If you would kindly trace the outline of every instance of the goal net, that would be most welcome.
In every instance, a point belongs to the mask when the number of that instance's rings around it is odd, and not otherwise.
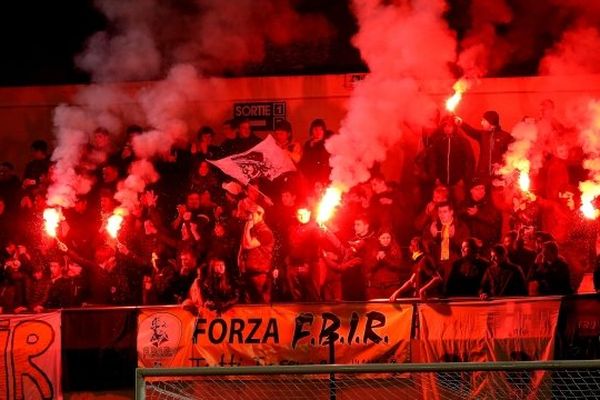
[[[263,400],[272,399],[294,400],[313,399],[345,400],[354,399],[358,400],[427,399],[593,399],[600,398],[600,361],[577,361],[468,363],[413,364],[322,365],[294,366],[236,367],[161,369],[137,369],[136,399],[160,399],[164,400],[201,399]]]

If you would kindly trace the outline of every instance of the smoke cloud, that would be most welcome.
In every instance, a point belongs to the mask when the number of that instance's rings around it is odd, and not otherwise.
[[[458,60],[458,64],[461,68],[465,77],[472,79],[486,75],[489,69],[493,71],[500,69],[504,64],[509,45],[504,38],[496,34],[497,27],[511,22],[513,17],[511,8],[502,0],[472,0],[470,6],[471,26],[460,43],[460,52]]]
[[[574,75],[593,74],[600,73],[600,38],[600,33],[596,27],[582,25],[578,25],[564,33],[560,42],[548,52],[541,62],[540,67],[540,73],[547,75],[567,76]]]
[[[538,137],[538,126],[534,120],[525,120],[516,124],[511,133],[515,141],[511,143],[505,156],[505,165],[500,172],[509,180],[512,178],[518,178],[513,176],[514,171],[529,175],[531,172],[535,173],[542,167],[543,159],[543,153],[535,147]]]
[[[293,1],[247,0],[230,1],[214,0],[184,0],[176,1],[146,0],[142,2],[134,0],[97,0],[96,4],[109,21],[109,30],[94,34],[89,40],[84,51],[75,59],[79,68],[90,73],[96,82],[131,80],[148,80],[160,78],[172,65],[185,63],[192,65],[205,74],[219,74],[225,72],[236,72],[250,63],[258,63],[263,60],[268,44],[281,46],[294,42],[314,41],[329,37],[332,31],[325,18],[317,14],[299,13],[294,10]]]
[[[119,186],[115,197],[127,211],[131,211],[138,205],[138,195],[142,193],[147,185],[158,180],[158,175],[150,162],[158,157],[166,158],[173,147],[183,147],[190,139],[189,135],[192,130],[187,121],[191,119],[192,114],[203,114],[198,108],[198,100],[208,98],[220,90],[217,81],[210,79],[200,78],[192,65],[179,65],[172,68],[167,78],[141,90],[138,96],[139,101],[147,122],[153,128],[133,138],[132,143],[135,155],[139,159],[131,166],[128,176]]]
[[[588,180],[580,183],[579,188],[581,192],[581,200],[583,204],[589,204],[600,195],[600,100],[593,100],[588,103],[585,115],[580,128],[579,139],[586,157],[583,163],[584,168],[589,171]]]
[[[91,85],[80,91],[75,97],[75,105],[60,105],[54,111],[54,126],[56,141],[52,159],[55,164],[51,178],[52,182],[48,190],[47,201],[48,205],[69,208],[73,206],[78,195],[82,195],[88,193],[94,183],[94,177],[90,172],[107,158],[110,148],[100,148],[89,145],[97,128],[105,129],[114,140],[123,129],[124,124],[129,122],[136,114],[131,98],[123,92],[115,87],[109,86]]]
[[[88,141],[88,133],[94,128],[85,111],[79,108],[60,104],[54,111],[54,123],[56,135],[56,147],[51,158],[55,164],[52,175],[52,184],[48,187],[47,202],[49,206],[59,206],[68,208],[73,206],[79,193],[86,190],[83,178],[74,170],[80,161],[83,150]]]
[[[432,99],[421,91],[419,82],[424,79],[452,79],[448,66],[455,58],[455,37],[447,26],[442,16],[447,8],[443,0],[421,0],[396,4],[375,0],[354,0],[353,5],[360,29],[353,41],[370,69],[370,74],[356,86],[349,101],[347,114],[341,125],[340,134],[332,137],[325,144],[331,155],[332,181],[347,188],[370,179],[369,169],[377,162],[385,160],[388,149],[399,141],[407,130],[407,126],[421,127],[427,125],[438,106]]]
[[[95,4],[108,20],[108,30],[96,33],[88,40],[85,50],[76,57],[76,64],[83,70],[89,72],[95,82],[157,79],[166,73],[166,78],[142,89],[134,98],[139,105],[138,124],[150,127],[147,131],[133,138],[132,144],[138,161],[130,168],[129,176],[120,184],[115,198],[130,212],[137,204],[139,195],[147,185],[159,179],[151,163],[156,157],[166,157],[172,148],[186,144],[192,129],[190,122],[202,115],[198,102],[208,99],[220,90],[215,81],[197,76],[197,70],[204,76],[238,70],[249,63],[259,63],[264,57],[267,45],[285,45],[297,41],[312,41],[328,37],[331,33],[328,23],[321,15],[301,14],[294,10],[293,1],[243,0],[232,2],[217,0],[148,0],[141,2],[134,0],[96,0]],[[111,110],[111,102],[102,102],[102,92],[99,88],[95,93],[86,92],[91,106],[97,108],[96,113],[105,127],[116,131],[120,121]]]
[[[135,209],[139,203],[139,195],[143,193],[147,185],[154,183],[159,179],[159,175],[154,168],[153,164],[147,160],[135,160],[130,167],[129,176],[124,180],[119,183],[115,197],[116,200],[120,202],[122,208],[129,212]]]
[[[600,32],[598,28],[600,21],[600,3],[591,1],[579,0],[552,0],[556,7],[560,7],[563,13],[568,15],[559,39],[546,52],[540,63],[540,74],[563,76],[579,74],[591,74],[600,72],[600,57],[597,52],[600,47]]]

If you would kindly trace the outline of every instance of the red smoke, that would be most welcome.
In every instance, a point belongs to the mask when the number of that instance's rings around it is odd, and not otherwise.
[[[572,75],[595,74],[600,73],[600,33],[596,27],[582,25],[578,25],[567,31],[563,35],[560,42],[553,48],[547,52],[540,65],[540,72],[547,75],[568,76]]]
[[[356,0],[353,4],[360,28],[353,41],[370,70],[370,74],[356,86],[349,101],[347,114],[341,125],[340,134],[329,139],[326,146],[331,154],[330,163],[333,168],[331,180],[347,188],[370,179],[369,170],[375,162],[385,160],[388,149],[400,140],[407,130],[407,126],[420,127],[425,126],[436,111],[438,105],[420,90],[421,81],[427,79],[452,79],[448,67],[455,57],[455,36],[448,28],[442,16],[446,8],[445,2],[441,0],[424,0],[394,4],[376,0]]]
[[[488,70],[494,71],[500,69],[504,64],[509,45],[506,40],[496,34],[497,26],[510,23],[512,19],[512,12],[508,5],[502,0],[472,0],[470,6],[471,26],[460,43],[460,51],[458,64],[467,78],[478,78],[487,74]]]
[[[108,19],[111,26],[109,31],[98,32],[90,38],[84,51],[75,60],[81,69],[91,73],[94,80],[100,82],[130,80],[146,80],[158,78],[173,65],[181,63],[191,64],[203,73],[216,74],[226,71],[235,71],[250,63],[258,63],[263,60],[267,43],[281,46],[296,42],[316,41],[331,36],[331,28],[324,17],[316,14],[301,14],[295,11],[291,0],[272,1],[266,0],[183,0],[176,2],[166,2],[158,0],[119,0],[99,0],[95,3]]]

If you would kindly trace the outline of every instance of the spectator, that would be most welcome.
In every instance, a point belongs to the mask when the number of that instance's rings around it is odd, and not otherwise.
[[[458,134],[456,122],[453,117],[448,117],[443,119],[439,130],[432,139],[431,151],[432,155],[431,161],[433,164],[430,168],[436,181],[436,185],[444,185],[448,187],[453,201],[460,203],[465,198],[465,184],[470,180],[473,175],[474,158],[472,150],[468,140]]]
[[[454,211],[452,207],[449,203],[443,203],[437,206],[438,215],[437,219],[425,230],[423,236],[426,241],[431,247],[431,254],[443,277],[447,277],[450,268],[453,262],[460,257],[462,242],[469,237],[469,232],[467,226],[460,220],[454,216]]]
[[[481,122],[482,129],[477,129],[459,119],[458,120],[461,127],[466,134],[478,142],[479,146],[479,159],[476,170],[476,175],[480,177],[488,180],[498,174],[498,170],[503,164],[503,158],[508,148],[509,144],[513,142],[514,138],[507,132],[501,129],[499,114],[495,111],[486,111],[483,115]]]
[[[317,182],[328,183],[331,170],[329,163],[329,153],[325,147],[325,142],[328,137],[326,125],[324,119],[316,119],[311,122],[309,130],[309,138],[304,145],[302,157],[298,165],[307,182]]]
[[[536,257],[536,252],[525,247],[524,240],[520,237],[516,231],[509,231],[504,237],[503,243],[508,252],[507,254],[510,262],[520,266],[525,276],[528,277],[534,265]]]
[[[50,276],[51,282],[45,307],[51,309],[57,309],[80,306],[82,302],[83,289],[83,285],[81,281],[81,267],[75,264],[71,263],[63,266],[57,257],[57,259],[51,260],[49,264],[50,268]]]
[[[2,285],[0,291],[0,306],[4,313],[20,313],[26,311],[26,280],[33,268],[30,255],[25,247],[16,243],[12,240],[10,240],[5,248],[6,256],[3,267],[3,276]]]
[[[370,224],[367,216],[361,215],[354,218],[354,236],[347,243],[347,248],[345,252],[345,258],[343,261],[344,268],[341,276],[342,292],[342,299],[349,301],[366,301],[366,258],[370,248],[375,245],[375,238],[373,233],[370,228]]]
[[[207,161],[200,161],[192,176],[191,180],[190,191],[192,192],[201,193],[205,191],[209,191],[213,198],[217,198],[219,193],[220,183],[218,176],[213,170]]]
[[[219,157],[219,151],[218,147],[212,144],[215,133],[211,127],[207,126],[204,126],[198,131],[196,140],[191,144],[191,154],[194,161],[192,163],[192,167],[196,167],[200,162],[209,159],[211,160]]]
[[[462,242],[461,249],[462,257],[454,262],[451,270],[446,282],[445,294],[449,297],[477,297],[479,294],[479,289],[483,276],[489,265],[488,261],[480,257],[479,253],[480,249],[475,238],[470,238]]]
[[[482,279],[479,293],[482,300],[486,300],[492,297],[523,296],[527,296],[527,290],[523,273],[520,267],[508,261],[506,249],[501,245],[496,245],[492,248],[491,255],[491,264],[484,274]]]
[[[185,247],[179,251],[178,256],[179,263],[176,264],[179,266],[175,279],[174,288],[173,292],[177,303],[182,303],[187,298],[189,290],[194,280],[200,276],[198,272],[201,264],[199,263],[196,255],[192,249],[188,247]]]
[[[320,272],[319,263],[320,251],[319,247],[320,241],[320,234],[319,229],[315,222],[311,220],[310,213],[304,209],[298,211],[296,221],[289,227],[289,234],[287,242],[288,246],[288,250],[286,260],[286,267],[287,277],[291,295],[293,301],[316,301],[320,300],[319,291]]]
[[[239,301],[239,284],[231,273],[224,260],[219,257],[211,256],[208,261],[208,266],[206,276],[202,281],[196,279],[194,285],[199,285],[204,302],[203,306],[210,310],[217,311],[219,314],[226,311]]]
[[[36,265],[33,269],[31,275],[26,278],[25,283],[25,294],[26,306],[28,310],[35,313],[39,313],[44,311],[44,306],[48,299],[51,282],[48,276],[41,265]]]
[[[534,269],[529,273],[528,282],[529,295],[533,296],[548,295],[567,295],[573,293],[570,283],[570,279],[569,266],[563,257],[559,256],[559,250],[555,241],[549,241],[544,243],[540,259],[535,265]]]
[[[31,145],[31,160],[26,164],[23,180],[23,187],[28,187],[40,183],[40,178],[47,173],[50,166],[49,148],[47,142],[43,140],[35,140]]]
[[[420,232],[424,231],[425,228],[430,226],[432,222],[437,219],[438,206],[441,204],[448,203],[450,202],[449,195],[449,191],[447,187],[442,185],[437,185],[433,191],[433,195],[431,201],[427,203],[424,210],[419,214],[415,220],[415,228]]]
[[[390,229],[383,228],[379,230],[377,238],[377,244],[368,249],[366,257],[367,271],[367,299],[385,298],[389,298],[393,290],[400,282],[404,282],[408,277],[406,272],[411,272],[403,270],[402,261],[402,256],[400,247],[394,239]]]
[[[410,242],[409,249],[413,265],[413,272],[410,278],[402,284],[400,288],[393,293],[390,297],[390,301],[395,301],[400,294],[408,291],[411,297],[416,297],[423,300],[429,297],[436,297],[439,293],[443,281],[433,260],[427,252],[425,244],[422,238],[418,237],[414,237]]]
[[[460,214],[461,218],[466,224],[472,237],[476,238],[482,242],[482,253],[486,255],[493,244],[497,243],[500,239],[500,235],[502,226],[502,216],[499,210],[495,207],[488,194],[486,186],[484,182],[478,179],[474,179],[471,183],[468,197],[463,206]]]
[[[251,210],[243,231],[240,258],[238,262],[242,275],[246,303],[270,303],[270,274],[272,267],[272,259],[274,239],[273,234],[271,230],[264,221],[264,208],[257,206]]]
[[[285,151],[286,151],[290,158],[295,164],[299,163],[302,157],[302,148],[299,143],[293,140],[292,127],[289,121],[285,120],[281,120],[276,123],[273,136],[278,146]]]
[[[229,156],[235,153],[235,145],[238,137],[237,132],[235,128],[235,122],[232,120],[226,120],[223,124],[222,131],[224,139],[218,147],[217,158],[221,158]]]
[[[371,178],[370,184],[373,193],[370,200],[369,210],[374,230],[378,230],[384,227],[391,227],[395,237],[397,237],[402,244],[407,244],[410,237],[411,230],[406,228],[409,224],[410,212],[405,203],[401,201],[399,192],[391,188],[386,182],[384,178],[381,174],[374,174]]]
[[[262,141],[260,138],[254,134],[251,127],[250,120],[246,118],[243,118],[237,121],[237,129],[238,135],[234,142],[233,147],[234,153],[241,153],[246,151],[252,148]]]
[[[17,175],[13,164],[9,162],[2,162],[0,165],[0,197],[4,199],[7,212],[13,213],[18,209],[19,193],[21,185],[20,181]]]

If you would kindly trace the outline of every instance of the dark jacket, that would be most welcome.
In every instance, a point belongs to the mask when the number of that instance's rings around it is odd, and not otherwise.
[[[79,279],[66,276],[62,276],[52,282],[50,287],[48,296],[45,307],[51,309],[55,309],[71,307],[79,307],[81,304],[81,297],[83,294],[83,285]]]
[[[457,134],[447,135],[437,132],[432,139],[431,152],[432,171],[435,179],[438,179],[442,184],[450,186],[456,184],[461,180],[468,181],[473,174],[474,164],[474,156],[470,145],[467,139]]]
[[[379,244],[371,247],[367,250],[366,259],[367,280],[369,288],[382,289],[386,289],[397,286],[407,280],[410,276],[410,270],[402,268],[402,255],[401,250],[397,243],[393,242],[388,246],[384,247]],[[380,251],[384,253],[384,258],[378,260],[377,256]]]
[[[419,297],[419,290],[423,287],[432,279],[436,277],[441,277],[438,269],[433,259],[427,254],[422,254],[413,260],[413,273],[416,274],[416,280],[414,284],[414,290],[411,297]],[[436,284],[428,290],[428,297],[439,297],[442,290],[443,289],[441,284]]]
[[[522,244],[516,249],[512,249],[508,251],[508,257],[510,261],[515,264],[520,266],[523,272],[526,277],[530,276],[530,271],[534,268],[536,256],[536,253],[532,250],[525,248]]]
[[[454,262],[449,275],[446,281],[446,287],[445,291],[447,296],[452,297],[475,297],[479,295],[479,291],[482,279],[489,265],[488,261],[480,257],[462,257]]]
[[[498,242],[500,238],[502,225],[502,216],[500,212],[493,204],[490,200],[486,199],[476,202],[469,199],[464,204],[460,212],[460,217],[466,224],[472,237],[479,239],[483,242],[484,247],[488,247]],[[468,215],[467,208],[477,207],[477,212],[473,215]]]
[[[298,165],[298,167],[308,182],[312,184],[315,182],[328,182],[331,169],[329,165],[329,159],[330,155],[324,145],[325,141],[323,140],[313,144],[310,140],[306,142],[303,148],[303,155]]]
[[[238,302],[240,297],[239,282],[230,276],[218,277],[209,273],[208,275],[201,284],[201,292],[204,300],[209,301],[208,308],[220,312],[224,312]]]
[[[476,170],[476,175],[483,177],[490,177],[493,171],[492,164],[503,164],[503,157],[507,150],[509,145],[515,140],[508,132],[504,131],[500,128],[496,128],[490,132],[474,128],[468,124],[464,123],[460,126],[467,135],[479,143],[480,150],[479,161]]]
[[[485,293],[492,297],[517,296],[527,296],[527,290],[524,276],[520,267],[507,261],[497,264],[493,264],[486,270],[481,283],[480,293]]]
[[[569,265],[567,263],[564,258],[560,257],[551,263],[542,263],[536,264],[534,268],[529,274],[528,281],[537,281],[539,284],[539,295],[567,295],[573,293],[570,283]]]

